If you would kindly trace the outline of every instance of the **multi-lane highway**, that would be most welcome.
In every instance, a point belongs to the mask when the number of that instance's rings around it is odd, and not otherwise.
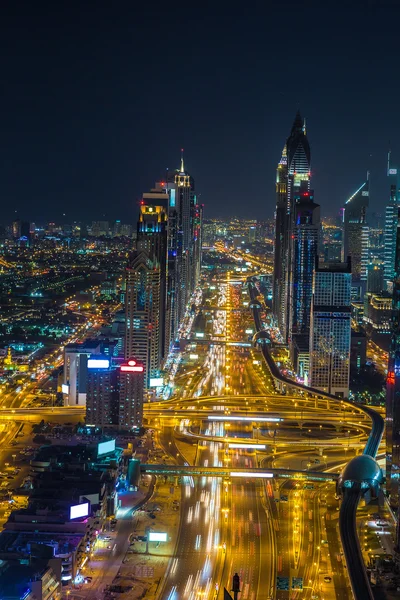
[[[308,600],[321,594],[325,599],[350,598],[351,594],[342,561],[340,541],[337,529],[337,503],[334,483],[317,481],[311,483],[303,480],[300,471],[321,471],[344,462],[365,446],[371,426],[369,418],[355,407],[330,401],[326,398],[309,397],[300,391],[290,395],[277,393],[259,351],[245,346],[229,346],[229,340],[248,342],[251,324],[247,313],[240,309],[250,300],[241,286],[229,285],[229,276],[222,286],[214,285],[214,292],[207,291],[206,298],[212,296],[212,309],[203,301],[204,310],[210,318],[195,323],[192,334],[191,358],[178,370],[179,386],[171,400],[146,405],[145,417],[158,428],[160,445],[176,464],[201,466],[207,471],[191,470],[197,476],[183,475],[186,469],[165,468],[163,472],[179,473],[183,480],[180,530],[176,533],[176,549],[163,582],[160,598],[171,600],[182,598],[223,598],[223,586],[230,590],[233,573],[238,572],[241,578],[241,599],[294,599],[300,596]],[[264,471],[281,468],[287,477],[293,470],[293,478],[262,480],[248,476],[228,477],[236,468],[255,474],[261,464]],[[236,440],[266,446],[265,450],[228,448]],[[196,338],[196,333],[204,334],[224,344],[204,344]],[[225,477],[213,477],[212,466],[225,473]]]

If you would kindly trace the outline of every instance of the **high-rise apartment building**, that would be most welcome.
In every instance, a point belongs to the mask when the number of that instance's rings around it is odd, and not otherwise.
[[[343,397],[348,397],[349,385],[351,334],[351,259],[346,263],[319,263],[317,259],[314,277],[310,335],[310,369],[309,378],[311,386],[320,390]]]
[[[144,366],[135,360],[131,359],[122,364],[113,362],[110,358],[104,355],[92,355],[88,360],[87,391],[86,425],[101,428],[116,428],[127,431],[141,427],[143,418]]]
[[[399,521],[400,499],[400,217],[400,210],[397,215],[395,263],[393,284],[392,307],[393,311],[391,327],[392,335],[389,353],[388,371],[386,385],[386,485],[391,505],[397,513],[398,522],[397,527],[397,548],[400,548],[400,532]]]
[[[124,430],[131,430],[142,426],[143,416],[144,375],[144,365],[131,358],[124,363],[120,365],[120,400],[118,416],[119,425],[119,429]]]
[[[291,132],[284,147],[277,171],[276,190],[277,197],[274,270],[273,287],[273,298],[274,312],[283,335],[287,340],[290,333],[290,302],[293,255],[294,246],[291,242],[295,227],[296,219],[295,205],[300,191],[305,192],[310,191],[311,161],[310,149],[306,133],[305,123],[298,111]]]
[[[352,276],[353,286],[364,286],[367,278],[367,268],[369,261],[369,230],[367,222],[367,209],[369,205],[369,175],[368,171],[366,180],[347,200],[343,208],[343,221],[344,227],[342,260],[346,260],[350,255],[353,271]]]
[[[88,360],[91,355],[99,355],[104,354],[110,357],[114,354],[116,347],[116,343],[94,339],[88,339],[83,342],[67,344],[64,348],[64,363],[62,391],[65,405],[74,406],[78,405],[82,406],[86,406],[87,390],[88,368]]]
[[[397,228],[398,210],[400,203],[400,194],[398,176],[398,169],[390,166],[390,153],[389,151],[388,158],[387,174],[390,184],[390,192],[389,201],[385,209],[384,249],[384,277],[386,290],[392,291],[395,268],[395,262],[396,242]]]
[[[88,360],[87,379],[86,408],[86,425],[93,426],[102,428],[116,426],[118,425],[119,407],[119,370],[117,366],[113,364],[110,358],[105,355],[91,355]]]
[[[161,364],[161,330],[160,326],[161,298],[161,272],[160,265],[155,257],[150,258],[148,252],[141,250],[137,250],[132,257],[126,272],[126,324],[125,357],[129,361],[133,356],[144,365],[144,376],[145,388],[149,388],[150,378],[158,377]]]
[[[289,289],[289,339],[292,340],[294,335],[301,334],[309,334],[310,318],[312,296],[313,276],[316,258],[318,253],[320,226],[320,206],[314,202],[313,191],[308,189],[308,181],[302,181],[300,188],[295,190],[294,195],[295,204],[294,209],[294,221],[290,239],[292,262],[290,266]]]

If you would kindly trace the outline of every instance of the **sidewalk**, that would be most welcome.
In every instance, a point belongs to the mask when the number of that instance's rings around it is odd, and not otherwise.
[[[124,594],[124,599],[138,600],[144,597],[149,600],[154,600],[161,589],[163,579],[170,560],[174,555],[175,547],[179,526],[180,510],[174,510],[174,501],[181,502],[181,491],[180,486],[171,486],[170,482],[164,483],[159,480],[150,503],[152,507],[157,505],[162,510],[153,512],[157,516],[153,520],[145,510],[136,511],[133,526],[133,533],[132,537],[145,535],[148,527],[155,532],[167,532],[168,539],[166,543],[149,542],[148,547],[148,554],[146,554],[146,542],[136,541],[130,545],[122,564],[113,583],[124,587],[134,586],[131,590]]]

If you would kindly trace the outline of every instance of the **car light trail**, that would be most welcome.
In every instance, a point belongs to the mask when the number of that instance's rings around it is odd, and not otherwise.
[[[235,421],[244,422],[242,421],[251,422],[282,422],[284,418],[274,417],[259,417],[237,416],[214,416],[208,415],[206,419],[213,421]]]
[[[231,449],[266,449],[266,445],[264,444],[253,444],[229,443],[228,446]]]
[[[262,478],[273,478],[273,473],[265,473],[245,472],[241,472],[233,471],[235,472],[230,472],[230,476],[233,477],[237,477]]]

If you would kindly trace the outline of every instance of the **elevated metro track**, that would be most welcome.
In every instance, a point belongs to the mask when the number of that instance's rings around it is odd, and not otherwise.
[[[255,340],[260,333],[259,346],[265,362],[277,389],[285,393],[286,389],[302,394],[306,394],[310,397],[326,398],[333,402],[339,403],[362,410],[372,421],[372,428],[366,444],[363,453],[375,458],[383,435],[384,427],[384,419],[375,411],[362,405],[357,405],[347,400],[343,400],[314,388],[305,386],[287,378],[281,374],[269,351],[268,345],[268,332],[263,330],[259,312],[261,307],[256,299],[257,295],[253,278],[249,277],[247,281],[248,289],[251,300],[250,304],[256,329]],[[361,490],[345,490],[339,514],[339,526],[342,544],[347,564],[350,582],[355,600],[375,600],[365,567],[356,528],[356,513],[358,504],[361,497]]]

